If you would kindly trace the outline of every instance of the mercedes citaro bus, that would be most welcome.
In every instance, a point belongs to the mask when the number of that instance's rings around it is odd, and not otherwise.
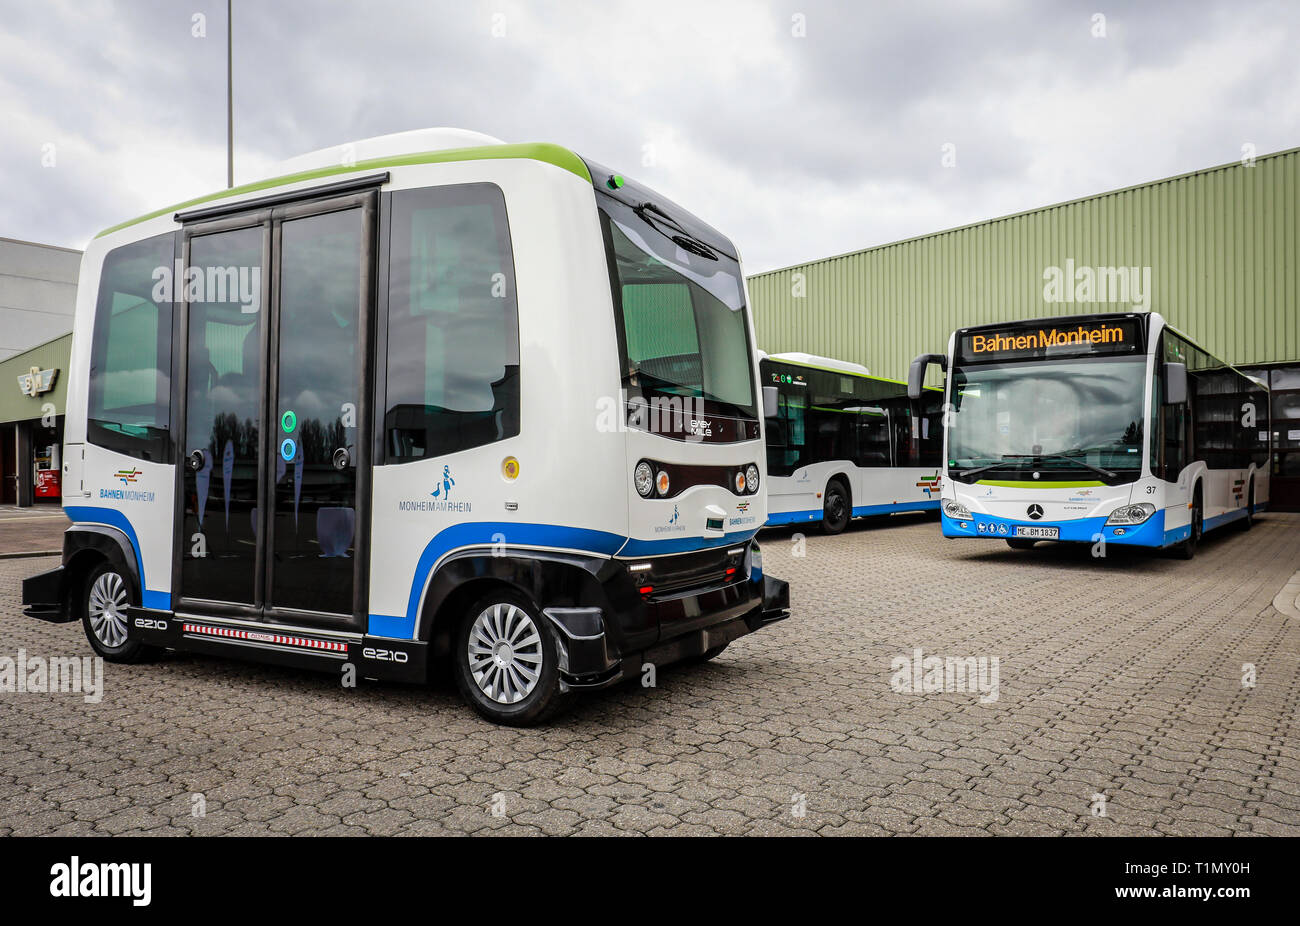
[[[536,723],[570,690],[602,687],[642,674],[642,665],[713,657],[734,639],[788,615],[788,587],[764,573],[755,534],[766,518],[762,392],[738,251],[729,239],[664,197],[606,168],[550,144],[509,144],[461,130],[426,130],[361,142],[294,159],[276,176],[109,228],[85,252],[78,291],[64,450],[66,531],[62,567],[24,582],[26,613],[52,621],[82,620],[91,645],[107,660],[134,661],[162,648],[237,656],[380,679],[423,681],[435,666],[447,666],[470,704],[497,723]]]
[[[919,400],[910,400],[906,383],[871,375],[863,365],[800,353],[784,353],[761,357],[760,378],[765,387],[778,390],[777,414],[767,420],[768,525],[815,523],[825,534],[841,533],[852,517],[886,516],[900,512],[935,510],[939,507],[942,431],[942,390],[927,388]]]
[[[998,539],[1020,550],[1044,540],[1127,545],[1172,549],[1190,559],[1204,532],[1236,521],[1245,529],[1268,502],[1268,391],[1262,384],[1205,352],[1155,314],[1112,314],[1052,318],[968,328],[953,333],[947,355],[922,355],[913,362],[909,378],[910,393],[919,394],[928,364],[936,361],[947,370],[942,530],[945,537]]]

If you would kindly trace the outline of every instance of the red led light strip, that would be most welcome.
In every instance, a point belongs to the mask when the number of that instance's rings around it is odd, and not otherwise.
[[[197,624],[185,623],[183,627],[184,632],[236,639],[321,650],[343,653],[347,653],[347,644],[341,642],[329,641],[265,632],[236,629]]]

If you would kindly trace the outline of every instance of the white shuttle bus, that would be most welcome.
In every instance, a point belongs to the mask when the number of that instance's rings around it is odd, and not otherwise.
[[[766,421],[768,488],[768,525],[816,524],[824,534],[839,534],[853,517],[887,516],[899,512],[938,510],[942,443],[942,390],[926,388],[917,400],[909,398],[907,383],[871,375],[863,365],[799,352],[765,355],[760,359],[760,381],[778,392],[777,413]]]
[[[1155,313],[1114,313],[1043,319],[960,329],[951,337],[948,355],[924,355],[913,361],[908,383],[912,395],[919,394],[928,364],[939,363],[947,370],[945,464],[941,514],[943,536],[1002,540],[1017,550],[1043,540],[1169,548],[1191,559],[1204,532],[1235,522],[1247,530],[1269,499],[1268,452],[1269,404],[1267,387],[1204,351]]]
[[[746,291],[737,250],[727,238],[659,194],[554,144],[509,144],[461,130],[427,130],[365,141],[296,158],[280,174],[110,228],[88,246],[81,269],[69,383],[64,454],[64,506],[69,519],[61,567],[23,582],[26,614],[55,622],[81,620],[93,649],[110,661],[134,661],[165,648],[239,657],[415,683],[445,665],[472,706],[495,722],[523,725],[541,720],[568,690],[604,687],[642,674],[642,664],[713,657],[734,639],[788,615],[788,586],[764,574],[755,534],[765,519],[763,411]]]

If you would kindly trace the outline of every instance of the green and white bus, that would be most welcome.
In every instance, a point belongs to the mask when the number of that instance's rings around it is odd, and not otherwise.
[[[755,535],[765,519],[763,411],[743,270],[732,240],[651,189],[555,144],[507,144],[471,131],[434,129],[366,140],[300,157],[267,178],[107,229],[88,246],[82,262],[70,368],[63,470],[66,531],[62,566],[23,582],[28,615],[55,622],[81,621],[96,653],[126,663],[169,648],[306,667],[347,676],[420,682],[443,666],[471,705],[494,722],[538,723],[569,693],[640,677],[644,665],[715,657],[732,641],[788,616],[788,586],[765,573]]]
[[[802,353],[784,353],[761,357],[761,382],[778,394],[777,413],[766,421],[768,472],[768,525],[817,524],[823,533],[839,534],[853,517],[871,517],[938,509],[942,435],[942,390],[926,389],[918,400],[910,399],[906,383],[873,375],[860,364]]]

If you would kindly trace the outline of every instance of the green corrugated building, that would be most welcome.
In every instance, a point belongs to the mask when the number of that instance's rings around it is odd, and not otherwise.
[[[803,351],[865,364],[875,374],[904,379],[913,356],[946,349],[949,334],[958,327],[1016,319],[1104,311],[1156,310],[1213,353],[1266,380],[1273,390],[1273,506],[1300,508],[1300,195],[1300,152],[1298,148],[914,238],[756,275],[748,280],[759,345],[768,352]],[[1051,301],[1075,293],[1098,301]]]

